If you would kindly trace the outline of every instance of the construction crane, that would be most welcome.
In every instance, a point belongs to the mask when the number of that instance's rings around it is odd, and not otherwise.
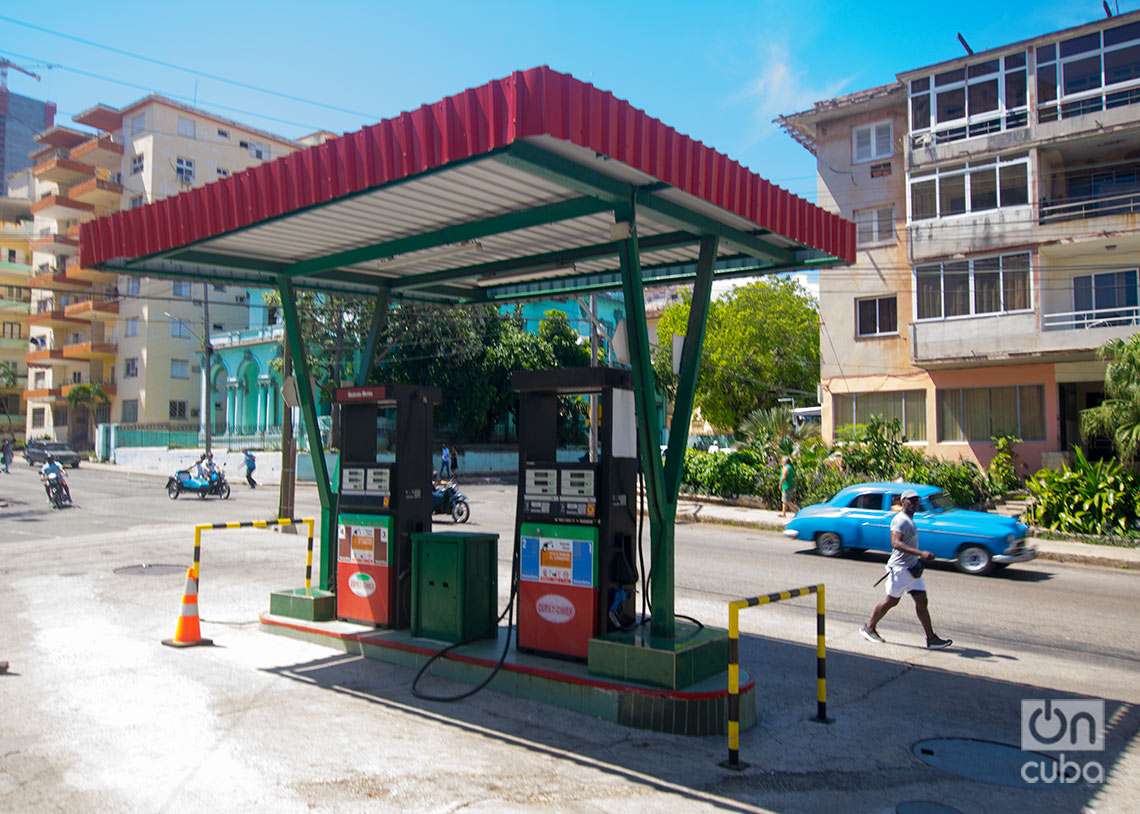
[[[37,74],[12,62],[5,58],[0,57],[0,89],[7,91],[8,83],[8,69],[12,68],[40,82],[42,78]]]

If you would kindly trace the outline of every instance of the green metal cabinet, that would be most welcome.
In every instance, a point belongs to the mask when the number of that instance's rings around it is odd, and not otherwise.
[[[445,533],[412,533],[412,609],[411,631],[413,636],[453,642],[495,637],[498,613],[497,569],[498,534],[449,532]]]

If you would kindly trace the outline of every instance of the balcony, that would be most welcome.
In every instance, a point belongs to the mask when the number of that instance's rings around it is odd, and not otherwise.
[[[78,255],[79,251],[79,242],[77,237],[73,237],[63,234],[50,234],[37,236],[31,240],[31,247],[33,252],[67,256]]]
[[[111,285],[117,280],[117,273],[88,268],[80,265],[78,257],[72,257],[67,260],[65,267],[65,275],[67,279],[89,283]]]
[[[93,206],[101,210],[112,209],[117,210],[121,201],[123,190],[122,185],[109,179],[93,177],[72,187],[69,191],[69,195],[74,199]]]
[[[116,356],[117,348],[115,344],[106,342],[83,341],[65,344],[63,348],[63,357],[68,360],[83,361],[90,361],[112,359]]]
[[[64,308],[45,308],[29,315],[28,320],[29,325],[33,326],[50,328],[54,330],[66,330],[87,325],[85,320],[69,317]]]
[[[0,337],[0,352],[21,352],[25,350],[28,344],[28,337]],[[7,314],[4,318],[7,319]]]
[[[1133,215],[1140,212],[1140,190],[1134,192],[1115,195],[1095,196],[1085,196],[1067,200],[1050,202],[1041,201],[1039,220],[1040,225],[1075,220],[1123,215]]]
[[[66,270],[60,271],[46,266],[33,276],[26,283],[30,288],[63,292],[77,292],[86,291],[91,288],[91,283],[87,281],[76,279],[68,274]]]
[[[65,385],[60,388],[60,394],[64,399],[79,386],[88,385],[98,386],[108,396],[113,397],[116,393],[116,387],[114,384],[104,383],[80,382],[82,383],[74,383]]]
[[[89,164],[61,157],[52,157],[36,164],[33,168],[33,173],[36,178],[43,181],[53,182],[65,187],[90,178],[95,174],[95,167]]]
[[[38,349],[28,351],[25,357],[26,363],[30,366],[58,366],[70,364],[70,361],[64,358],[62,350],[57,349]]]
[[[88,140],[71,149],[70,155],[71,159],[87,162],[96,166],[116,172],[120,170],[124,151],[122,145],[115,143],[110,135],[103,135]]]
[[[259,344],[269,342],[281,342],[284,335],[283,325],[278,324],[211,335],[210,340],[212,347],[216,349],[230,347]]]
[[[80,320],[105,321],[112,322],[116,321],[119,313],[119,301],[110,299],[95,299],[72,303],[64,309],[65,316],[69,319]]]
[[[58,221],[77,220],[88,220],[94,217],[95,209],[91,204],[76,200],[64,195],[46,195],[31,205],[32,213],[41,217]]]
[[[63,400],[62,388],[57,387],[49,388],[27,389],[23,394],[25,400],[29,402],[37,402],[41,403],[46,402],[59,402]]]
[[[17,298],[13,299],[0,296],[0,316],[2,316],[4,322],[18,321],[22,324],[26,324],[30,311],[30,302],[26,299]]]
[[[32,275],[31,268],[28,264],[0,262],[0,285],[7,285],[24,287],[29,286]]]

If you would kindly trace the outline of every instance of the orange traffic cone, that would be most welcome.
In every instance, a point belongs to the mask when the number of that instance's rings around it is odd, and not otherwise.
[[[186,585],[182,596],[180,614],[177,622],[175,634],[172,639],[162,640],[162,644],[173,647],[182,648],[203,645],[213,645],[212,640],[202,638],[200,631],[197,598],[197,580],[194,575],[193,568],[188,568]]]

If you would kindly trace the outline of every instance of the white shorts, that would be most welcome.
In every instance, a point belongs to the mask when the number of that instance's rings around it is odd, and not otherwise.
[[[888,568],[888,573],[885,583],[886,594],[895,598],[901,598],[905,593],[913,591],[925,592],[926,588],[923,577],[915,578],[904,566],[895,568]]]

